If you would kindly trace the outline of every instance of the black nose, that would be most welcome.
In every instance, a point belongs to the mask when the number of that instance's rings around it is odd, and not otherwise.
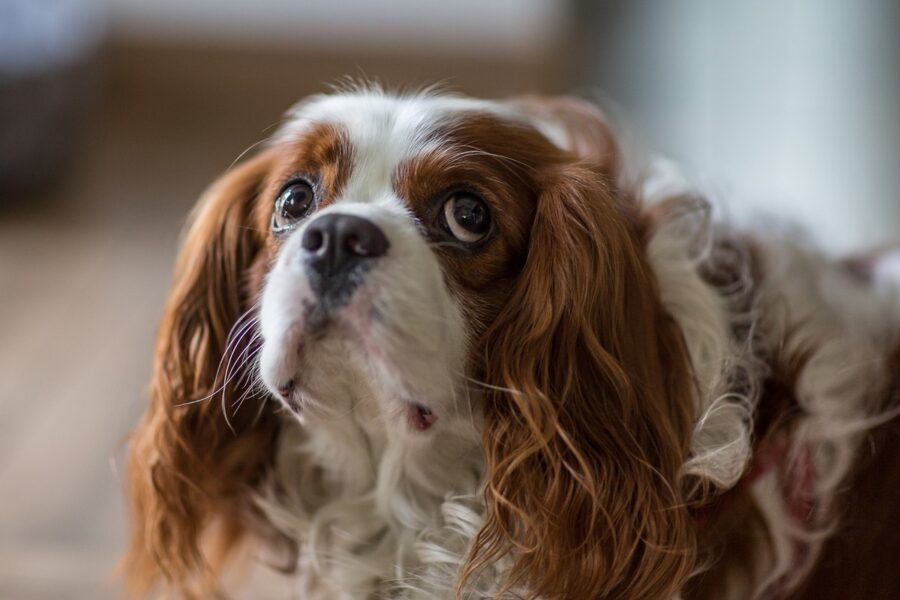
[[[382,256],[388,249],[389,243],[381,229],[372,222],[364,218],[352,215],[332,213],[317,217],[307,227],[302,238],[302,245],[307,254],[310,266],[323,277],[328,278],[338,273],[345,272],[365,260]]]

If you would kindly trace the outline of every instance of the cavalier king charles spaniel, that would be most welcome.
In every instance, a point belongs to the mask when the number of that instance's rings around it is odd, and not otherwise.
[[[306,599],[428,599],[661,600],[900,598],[900,456],[894,417],[900,404],[900,304],[890,259],[875,255],[852,261],[827,258],[788,229],[737,229],[711,214],[710,204],[661,163],[639,175],[629,172],[604,114],[587,102],[569,98],[486,101],[430,92],[398,96],[365,86],[303,100],[257,153],[222,176],[199,200],[183,244],[157,340],[150,406],[131,438],[128,464],[132,535],[124,566],[134,595],[161,593],[190,598],[270,597],[261,584],[239,583],[240,563],[283,572],[295,597]]]

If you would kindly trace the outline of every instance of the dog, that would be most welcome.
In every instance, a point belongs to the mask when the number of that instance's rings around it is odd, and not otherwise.
[[[495,102],[433,92],[398,95],[365,85],[303,100],[289,111],[280,129],[252,156],[223,175],[202,195],[190,220],[157,339],[150,405],[130,440],[127,489],[133,525],[124,567],[134,595],[158,590],[193,599],[238,594],[241,586],[225,582],[245,559],[287,572],[295,594],[305,599],[474,598],[665,600],[900,597],[900,576],[893,562],[900,547],[900,465],[894,417],[900,404],[900,315],[897,279],[883,274],[881,254],[850,262],[829,258],[786,228],[736,228],[662,162],[635,176],[603,112],[583,99],[525,97]]]

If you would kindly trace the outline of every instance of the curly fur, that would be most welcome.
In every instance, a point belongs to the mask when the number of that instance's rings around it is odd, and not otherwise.
[[[865,281],[846,264],[826,258],[788,232],[736,229],[715,218],[713,206],[661,162],[651,175],[629,182],[612,130],[598,109],[577,100],[528,98],[498,103],[426,93],[398,97],[365,87],[303,101],[262,152],[224,176],[200,200],[185,240],[158,338],[150,405],[133,436],[129,456],[129,496],[133,525],[125,569],[136,596],[160,588],[192,599],[240,592],[235,563],[255,548],[256,561],[280,568],[294,593],[305,598],[745,599],[770,597],[799,588],[828,538],[840,530],[841,485],[853,471],[868,431],[892,418],[893,367],[887,361],[898,345],[900,305],[890,276]],[[320,214],[345,213],[370,220],[390,239],[391,253],[363,275],[326,335],[309,330],[299,306],[315,302],[300,260],[304,221],[285,238],[268,233],[275,196],[289,176],[315,170]],[[481,251],[462,255],[434,240],[428,199],[462,179],[493,203],[498,236]],[[426,432],[412,430],[406,417],[417,403],[433,408],[439,420]],[[793,493],[802,491],[809,514],[799,515]],[[784,443],[779,461],[765,459]]]

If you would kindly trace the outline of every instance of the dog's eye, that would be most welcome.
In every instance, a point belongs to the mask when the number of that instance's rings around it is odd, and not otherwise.
[[[290,227],[296,222],[308,215],[314,204],[315,194],[311,184],[304,180],[294,180],[284,186],[276,200],[272,226],[275,231],[282,231]]]
[[[485,238],[490,228],[490,214],[488,208],[482,199],[470,193],[461,192],[452,195],[445,201],[443,209],[444,220],[449,231],[457,240],[467,243],[473,243]]]

